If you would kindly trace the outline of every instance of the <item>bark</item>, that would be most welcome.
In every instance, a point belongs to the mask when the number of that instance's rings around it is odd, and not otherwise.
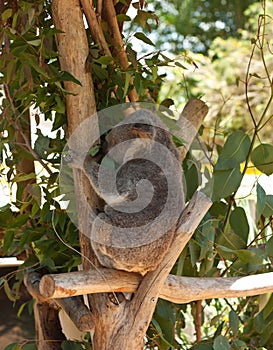
[[[37,345],[39,350],[59,350],[61,347],[61,342],[66,339],[62,331],[58,315],[58,310],[54,302],[52,300],[50,303],[46,301],[46,299],[42,297],[39,291],[39,285],[41,277],[40,273],[35,272],[30,274],[25,275],[24,283],[28,291],[36,301],[34,305],[34,312],[36,335],[36,339]]]
[[[30,272],[24,276],[24,283],[29,292],[36,301],[36,314],[38,318],[35,320],[37,328],[36,329],[38,342],[42,344],[43,340],[50,339],[47,335],[51,333],[55,335],[53,339],[65,339],[61,331],[60,324],[58,316],[58,312],[54,312],[60,308],[62,308],[70,318],[79,331],[86,332],[93,328],[93,323],[91,312],[84,303],[82,297],[78,296],[61,298],[57,299],[58,300],[46,298],[40,293],[42,273],[36,272]],[[38,310],[44,310],[44,316],[42,312]],[[55,322],[53,318],[54,314],[56,318]],[[45,330],[44,338],[43,335],[43,330]],[[59,337],[55,338],[58,333]]]
[[[61,345],[62,341],[66,339],[66,338],[62,332],[62,328],[58,316],[58,310],[57,310],[49,304],[45,303],[36,302],[34,306],[34,311],[36,334],[36,339],[37,345],[39,350],[57,350],[61,349]]]
[[[193,141],[196,136],[199,129],[204,119],[208,112],[208,106],[202,101],[198,99],[191,99],[184,108],[182,112],[182,118],[180,117],[177,123],[180,130],[179,135],[183,140],[185,144],[179,148],[181,156],[181,161],[184,159]]]

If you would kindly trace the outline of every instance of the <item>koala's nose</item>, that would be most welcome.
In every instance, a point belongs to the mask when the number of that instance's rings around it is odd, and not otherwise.
[[[153,133],[152,126],[147,124],[139,123],[134,123],[132,127],[132,134],[136,136],[136,137],[143,138],[147,138],[152,139],[153,137]]]

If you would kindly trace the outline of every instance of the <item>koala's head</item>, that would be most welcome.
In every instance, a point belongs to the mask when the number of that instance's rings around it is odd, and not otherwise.
[[[160,142],[163,134],[167,134],[163,122],[148,110],[142,109],[133,113],[127,117],[113,129],[109,133],[106,138],[107,148],[108,152],[115,147],[117,147],[116,152],[110,157],[120,164],[130,159],[141,157],[148,151],[151,146],[151,140]]]

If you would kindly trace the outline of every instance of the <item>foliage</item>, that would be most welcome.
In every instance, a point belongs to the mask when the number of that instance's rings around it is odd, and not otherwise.
[[[236,1],[231,1],[205,0],[201,1],[195,0],[185,0],[181,1],[177,0],[159,1],[157,0],[153,2],[155,12],[160,18],[160,24],[158,29],[159,37],[158,44],[162,49],[166,49],[175,53],[180,53],[181,51],[190,49],[194,52],[207,52],[213,40],[217,37],[224,39],[231,37],[241,37],[237,29],[243,28],[248,17],[244,16],[244,11],[256,0]]]
[[[270,35],[266,35],[265,29],[272,25],[265,9],[259,18],[256,35],[252,42],[252,53],[244,32],[244,40],[215,38],[207,56],[185,56],[182,63],[168,58],[164,53],[155,50],[141,58],[130,41],[126,41],[126,51],[128,59],[128,68],[125,73],[117,58],[102,53],[88,33],[90,53],[87,64],[93,75],[98,110],[124,101],[134,87],[140,100],[172,104],[178,94],[176,89],[162,98],[164,91],[159,94],[165,75],[164,67],[172,65],[181,72],[182,81],[185,73],[184,65],[205,68],[196,71],[187,91],[179,87],[179,95],[199,96],[204,94],[210,105],[211,113],[208,123],[216,123],[211,134],[206,127],[200,130],[200,137],[208,150],[202,160],[194,148],[183,163],[188,200],[201,184],[202,178],[206,178],[205,192],[212,196],[214,203],[173,269],[172,273],[187,276],[233,276],[267,272],[272,270],[273,245],[272,231],[273,203],[272,194],[267,194],[257,179],[252,191],[256,196],[255,219],[249,215],[248,203],[240,196],[240,186],[249,169],[269,175],[273,173],[272,158],[272,142],[267,136],[272,130],[271,104],[273,91],[271,78],[272,54],[269,48]],[[2,255],[18,255],[28,251],[25,263],[17,274],[17,283],[12,289],[7,275],[1,282],[9,297],[15,301],[25,269],[46,269],[53,272],[70,271],[80,265],[80,256],[70,249],[59,240],[57,233],[72,247],[79,249],[77,230],[63,209],[59,194],[58,177],[66,134],[66,116],[65,97],[69,92],[64,89],[63,81],[79,82],[67,72],[60,70],[54,35],[58,30],[52,25],[50,1],[11,1],[1,7],[1,27],[0,34],[2,45],[0,67],[3,92],[0,125],[0,149],[4,165],[1,169],[1,176],[13,190],[12,203],[0,208],[0,226],[4,233],[1,248]],[[146,349],[166,349],[189,348],[192,344],[194,349],[252,349],[262,346],[270,348],[272,343],[273,303],[271,295],[239,299],[232,304],[227,300],[206,300],[201,305],[196,302],[187,305],[176,305],[160,300],[147,336]],[[136,26],[150,29],[152,20],[156,22],[156,16],[145,9],[141,1],[136,5],[136,15],[130,28],[133,37],[149,47],[153,44],[143,31],[135,31]],[[215,6],[215,1],[176,2],[170,1],[168,6],[177,5],[182,12],[182,7],[196,6]],[[193,338],[185,336],[184,329],[190,322],[194,322],[196,334],[202,328],[203,336],[193,344]],[[229,17],[223,17],[223,7],[219,7],[219,16],[229,26],[232,33],[244,24],[229,23],[232,12],[224,11]],[[201,33],[187,26],[189,17],[184,14],[182,23],[188,32],[182,31],[183,35],[189,34],[193,38]],[[77,349],[81,345],[63,342],[62,349]],[[22,171],[22,161],[34,164],[30,171]],[[201,23],[215,23],[218,17],[212,18],[203,17]],[[131,20],[124,14],[119,14],[119,22]],[[191,19],[191,23],[195,26],[201,13],[198,9],[196,22]],[[235,114],[238,118],[231,125],[226,116],[234,119]],[[210,35],[209,40],[218,34],[218,30]],[[46,121],[48,126],[45,134],[43,125]],[[35,137],[30,136],[30,124]],[[12,344],[10,350],[20,346]],[[250,54],[248,67],[246,57]],[[232,7],[236,2],[228,2]],[[179,108],[179,100],[174,107]],[[87,342],[82,347],[88,348]]]

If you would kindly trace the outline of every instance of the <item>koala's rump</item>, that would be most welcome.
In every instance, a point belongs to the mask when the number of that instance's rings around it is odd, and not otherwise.
[[[114,247],[107,244],[102,244],[92,240],[91,241],[92,246],[97,257],[101,264],[106,267],[113,268],[130,272],[135,272],[144,275],[149,271],[154,270],[162,260],[168,250],[169,247],[172,242],[174,234],[174,228],[162,236],[158,239],[147,244],[141,246],[128,248],[124,247]]]

